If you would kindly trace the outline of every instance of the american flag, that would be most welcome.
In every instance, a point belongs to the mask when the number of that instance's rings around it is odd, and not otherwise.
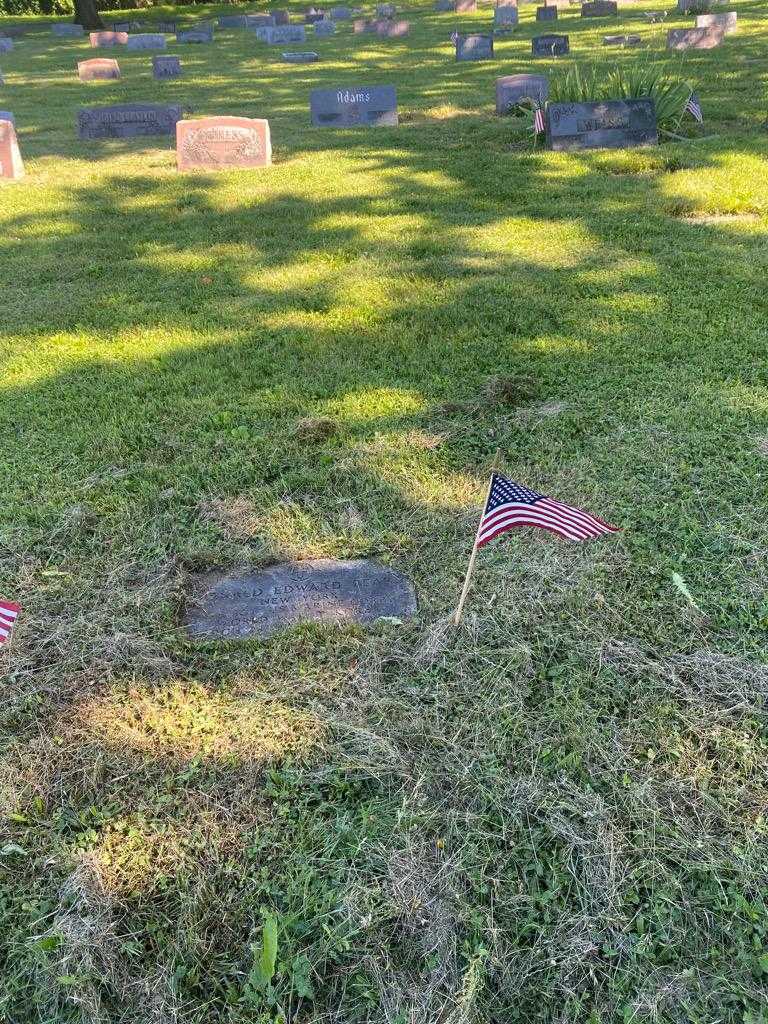
[[[618,527],[612,526],[584,511],[541,494],[508,479],[497,473],[493,473],[487,501],[478,532],[476,547],[480,547],[507,530],[522,526],[533,526],[548,530],[567,539],[579,541],[617,531]]]
[[[700,103],[697,94],[692,92],[685,106],[685,111],[690,113],[698,123],[703,123],[703,115]]]
[[[0,645],[10,642],[11,633],[16,620],[21,609],[19,605],[13,603],[0,600]]]
[[[544,113],[540,105],[537,104],[534,114],[533,129],[535,134],[545,133],[545,124]]]

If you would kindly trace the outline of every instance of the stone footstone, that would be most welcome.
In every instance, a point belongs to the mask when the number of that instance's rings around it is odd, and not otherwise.
[[[21,180],[24,176],[24,168],[16,136],[13,120],[3,119],[0,114],[0,178],[11,180]]]
[[[184,623],[190,636],[199,639],[233,639],[266,638],[283,629],[301,623],[315,622],[328,624],[371,623],[381,618],[411,618],[417,613],[416,595],[412,584],[403,574],[367,560],[348,560],[319,559],[285,564],[238,577],[210,573],[194,580],[192,598],[186,609]]]
[[[289,63],[298,64],[312,63],[319,60],[319,54],[314,51],[307,51],[289,52],[290,51],[281,53],[282,60]]]

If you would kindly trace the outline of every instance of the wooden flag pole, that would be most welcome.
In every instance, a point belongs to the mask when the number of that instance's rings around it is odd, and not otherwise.
[[[497,449],[491,466],[490,477],[472,550],[459,602],[453,617],[453,621],[456,626],[460,623],[464,607],[468,594],[475,565],[482,523],[492,486],[494,473],[498,467],[498,463],[501,449]]]

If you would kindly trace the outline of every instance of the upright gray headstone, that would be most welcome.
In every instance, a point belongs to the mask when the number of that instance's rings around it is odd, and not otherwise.
[[[475,61],[493,58],[493,36],[489,34],[473,34],[471,35],[457,35],[455,47],[456,61]]]
[[[158,32],[175,35],[177,32],[177,23],[174,21],[159,21],[151,26]]]
[[[398,122],[396,91],[395,86],[361,86],[350,88],[311,90],[310,98],[311,123],[316,126],[327,127],[372,126],[396,126]]]
[[[417,615],[417,603],[413,585],[403,574],[368,560],[339,561],[330,559],[319,559],[310,561],[287,563],[252,573],[236,576],[209,574],[198,577],[193,583],[191,597],[184,616],[184,623],[191,637],[204,640],[223,639],[267,638],[280,630],[302,623],[314,622],[329,624],[372,623],[379,619],[406,619]]]
[[[592,2],[581,3],[581,17],[585,18],[590,17],[601,17],[616,16],[618,13],[618,6],[616,0],[592,0]]]
[[[495,8],[494,15],[494,25],[499,28],[504,27],[513,27],[518,25],[519,18],[517,6],[512,4],[500,4]]]
[[[165,55],[163,56],[153,56],[152,61],[154,78],[159,80],[179,77],[182,72],[180,60],[179,56]]]
[[[558,8],[553,5],[537,6],[536,15],[536,20],[540,22],[542,21],[557,20],[558,16]]]
[[[542,106],[548,96],[548,80],[546,76],[529,74],[517,74],[496,79],[496,113],[501,114],[506,114],[515,106],[528,99]]]
[[[658,140],[655,107],[652,99],[645,98],[587,103],[548,103],[546,108],[547,140],[550,149],[566,151],[599,148],[625,148],[657,144]]]
[[[325,37],[334,35],[336,30],[334,22],[329,20],[323,20],[315,24],[314,29],[315,36],[320,37]]]
[[[81,37],[85,34],[85,30],[81,24],[58,23],[51,26],[51,30],[53,35],[60,38]]]
[[[214,28],[212,23],[201,23],[193,27],[177,31],[176,36],[176,41],[180,43],[209,44],[213,42],[214,34]]]
[[[546,34],[532,38],[532,55],[535,57],[555,57],[564,55],[569,52],[569,39],[568,35]]]
[[[220,29],[244,29],[249,27],[249,17],[246,15],[222,15],[217,18],[217,24]]]
[[[291,25],[267,27],[262,30],[257,30],[257,38],[263,38],[263,41],[271,45],[283,45],[287,43],[298,42],[304,42],[306,37],[306,30],[304,25]],[[263,31],[263,37],[259,34]]]
[[[348,20],[352,18],[352,8],[343,6],[331,8],[329,13],[331,20],[336,21]]]
[[[274,25],[280,26],[290,24],[290,18],[289,11],[285,10],[278,10],[273,12],[272,16],[274,19]]]
[[[175,134],[176,123],[182,118],[181,106],[171,105],[139,104],[134,103],[99,107],[81,108],[78,112],[78,135],[80,139],[122,138],[149,135],[168,135]]]
[[[722,28],[725,34],[731,34],[737,31],[738,25],[738,16],[736,11],[729,12],[704,14],[696,16],[695,23],[695,28]]]
[[[278,24],[274,15],[270,14],[257,14],[255,15],[249,15],[245,16],[246,22],[246,28],[253,30],[262,27],[272,27]]]
[[[144,34],[129,35],[126,46],[128,50],[148,50],[152,49],[159,50],[164,50],[166,47],[166,39],[163,34],[155,33],[142,33]]]

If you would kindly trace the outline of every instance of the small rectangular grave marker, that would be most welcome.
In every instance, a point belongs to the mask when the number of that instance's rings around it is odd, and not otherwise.
[[[655,109],[653,100],[645,98],[587,103],[548,103],[546,108],[547,142],[550,149],[564,151],[598,148],[625,148],[656,144],[658,140]]]
[[[537,6],[536,15],[536,20],[540,22],[542,21],[557,20],[558,16],[558,8],[553,5]]]
[[[0,178],[11,180],[21,180],[24,176],[24,168],[13,121],[0,119]]]
[[[209,574],[198,577],[194,582],[184,621],[189,634],[202,640],[219,639],[266,638],[281,630],[299,623],[318,622],[330,624],[371,623],[379,619],[405,619],[417,615],[416,595],[411,581],[401,573],[368,560],[337,561],[329,558],[288,563],[240,576]]]
[[[710,49],[720,45],[725,37],[725,30],[719,26],[710,26],[703,28],[677,29],[669,29],[667,35],[667,48],[675,50],[702,49]]]
[[[410,23],[405,20],[395,20],[388,20],[378,21],[376,30],[378,35],[387,38],[399,38],[408,35],[410,28]]]
[[[177,56],[168,55],[166,56],[154,56],[152,59],[153,75],[157,80],[179,77],[182,72],[180,58]]]
[[[84,82],[95,80],[111,80],[120,78],[120,69],[117,61],[113,59],[103,58],[96,58],[80,62],[77,65],[79,80]]]
[[[624,47],[641,45],[642,41],[641,35],[631,34],[625,35],[608,35],[603,37],[603,44],[607,46],[620,46]]]
[[[369,19],[355,19],[353,23],[353,30],[354,34],[363,34],[376,32],[376,21]]]
[[[319,60],[319,53],[312,51],[308,51],[292,52],[288,51],[281,54],[282,59],[286,62],[294,64],[299,64],[312,63]]]
[[[271,45],[283,45],[287,43],[298,42],[304,42],[306,37],[306,30],[304,25],[291,25],[267,27],[263,29],[263,41]]]
[[[179,120],[176,125],[176,143],[177,167],[178,171],[205,170],[220,170],[230,168],[251,168],[264,167],[271,164],[271,150],[270,129],[268,120],[228,116],[218,116],[194,120]]]
[[[379,85],[337,89],[313,89],[310,94],[311,123],[315,126],[328,127],[372,126],[396,126],[398,122],[397,104],[395,87]]]
[[[177,23],[174,21],[161,21],[151,26],[158,32],[175,35],[177,32]]]
[[[334,22],[329,20],[323,20],[323,21],[316,23],[314,28],[315,36],[320,37],[327,37],[335,34],[336,30]]]
[[[556,57],[565,55],[569,53],[569,37],[567,35],[547,34],[532,38],[532,55],[535,57]]]
[[[519,19],[518,9],[516,5],[504,3],[497,6],[494,12],[494,26],[499,27],[509,26],[513,27],[518,25]]]
[[[52,25],[51,30],[53,35],[60,38],[81,37],[85,34],[85,30],[82,25],[76,24],[71,24],[62,23]]]
[[[542,105],[548,97],[548,80],[545,75],[517,74],[496,79],[496,114],[506,114],[515,106],[528,98]]]
[[[174,134],[176,124],[181,118],[181,107],[173,105],[137,104],[121,104],[109,106],[82,108],[78,111],[78,135],[80,139],[88,140],[108,138],[124,138],[149,135],[165,135]]]
[[[249,15],[245,16],[246,20],[246,27],[252,30],[261,27],[274,27],[277,23],[274,15],[268,14],[258,14],[256,15]]]
[[[127,44],[128,36],[127,32],[102,31],[100,32],[91,32],[89,35],[90,46],[94,48],[109,47]]]
[[[116,22],[109,26],[110,30],[114,32],[120,32],[129,33],[132,28],[132,24],[127,21],[123,22]]]
[[[394,4],[388,3],[381,4],[378,4],[376,8],[376,15],[380,18],[394,18],[396,13],[396,8]]]
[[[144,50],[164,50],[166,47],[166,39],[163,34],[155,33],[141,33],[143,34],[129,35],[126,46],[129,51]]]
[[[696,28],[706,28],[717,27],[722,28],[725,34],[731,34],[737,31],[738,25],[738,19],[737,12],[722,12],[724,13],[706,14],[696,16],[695,25]]]
[[[214,28],[212,23],[203,23],[191,28],[180,30],[176,33],[176,41],[180,43],[203,44],[213,43],[214,33]]]
[[[471,35],[457,35],[455,47],[456,61],[473,61],[493,58],[493,36],[489,34],[473,34]]]
[[[352,16],[352,9],[349,7],[340,6],[342,7],[335,7],[330,9],[330,16],[331,20],[336,21],[349,20]]]
[[[222,15],[217,18],[217,26],[222,29],[244,29],[249,27],[249,16],[245,15]]]
[[[592,0],[592,2],[581,3],[581,17],[585,18],[594,17],[603,17],[616,16],[618,13],[618,6],[616,0]]]

